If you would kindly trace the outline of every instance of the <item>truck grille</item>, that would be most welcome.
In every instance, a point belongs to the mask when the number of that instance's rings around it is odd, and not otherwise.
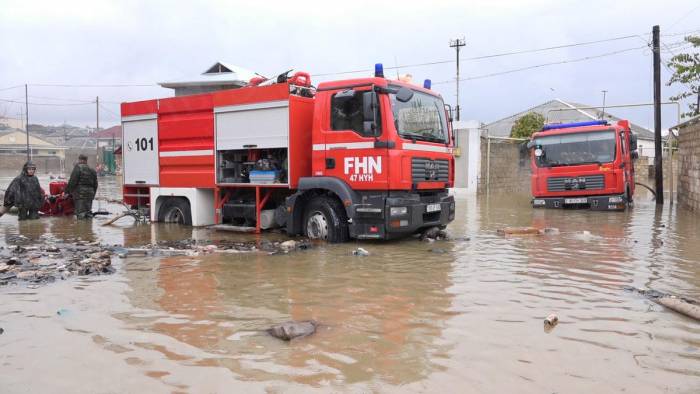
[[[600,175],[583,176],[575,177],[551,177],[547,179],[547,188],[549,192],[565,191],[570,190],[589,190],[604,189],[604,177],[601,173]]]
[[[412,158],[412,182],[414,183],[434,181],[449,182],[449,164],[448,160],[433,160],[426,158]]]

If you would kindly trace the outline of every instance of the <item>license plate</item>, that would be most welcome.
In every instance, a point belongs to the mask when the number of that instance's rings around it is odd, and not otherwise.
[[[581,204],[586,203],[588,202],[587,198],[583,197],[584,198],[567,198],[563,201],[567,204]]]
[[[426,212],[429,213],[433,212],[437,212],[441,210],[441,205],[438,203],[434,204],[428,204],[426,207]]]

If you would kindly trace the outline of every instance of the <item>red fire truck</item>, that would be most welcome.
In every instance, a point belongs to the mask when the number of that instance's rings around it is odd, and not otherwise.
[[[623,120],[611,125],[606,121],[594,121],[575,123],[545,125],[542,131],[534,133],[527,145],[531,153],[531,187],[533,196],[532,207],[559,208],[589,208],[593,210],[624,210],[632,202],[635,188],[634,169],[634,160],[638,157],[637,148],[637,138],[631,131],[628,121]]]
[[[444,227],[454,219],[455,204],[448,192],[454,181],[453,140],[449,112],[440,95],[431,90],[429,79],[423,87],[384,78],[381,65],[377,65],[374,77],[321,83],[316,89],[306,73],[283,74],[271,80],[253,78],[247,87],[194,95],[125,103],[121,105],[123,137],[124,199],[129,205],[149,208],[152,221],[171,222],[197,226],[214,224],[254,232],[282,226],[288,234],[339,242],[349,239],[386,239],[411,234],[432,226]]]

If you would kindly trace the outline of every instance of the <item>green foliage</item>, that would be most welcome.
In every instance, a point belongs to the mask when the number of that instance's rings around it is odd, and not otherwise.
[[[535,132],[541,130],[544,125],[545,120],[543,115],[535,112],[531,112],[519,118],[514,124],[511,130],[510,136],[513,138],[528,138]]]
[[[680,84],[684,90],[676,96],[669,97],[672,101],[679,101],[689,98],[690,103],[688,105],[689,111],[682,114],[684,118],[700,114],[700,51],[700,36],[688,36],[683,40],[692,45],[688,53],[683,53],[673,56],[667,64],[673,72],[671,79],[667,83],[667,87],[676,84]]]

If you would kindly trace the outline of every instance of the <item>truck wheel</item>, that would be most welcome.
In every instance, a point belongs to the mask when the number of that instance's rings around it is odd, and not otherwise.
[[[182,198],[168,198],[162,205],[158,213],[158,219],[160,222],[181,224],[186,225],[192,225],[191,210],[190,206],[186,199]]]
[[[312,239],[320,239],[333,243],[346,242],[349,238],[348,221],[345,209],[337,199],[323,196],[324,197],[317,197],[310,201],[306,207],[304,216],[303,227],[304,235]]]

